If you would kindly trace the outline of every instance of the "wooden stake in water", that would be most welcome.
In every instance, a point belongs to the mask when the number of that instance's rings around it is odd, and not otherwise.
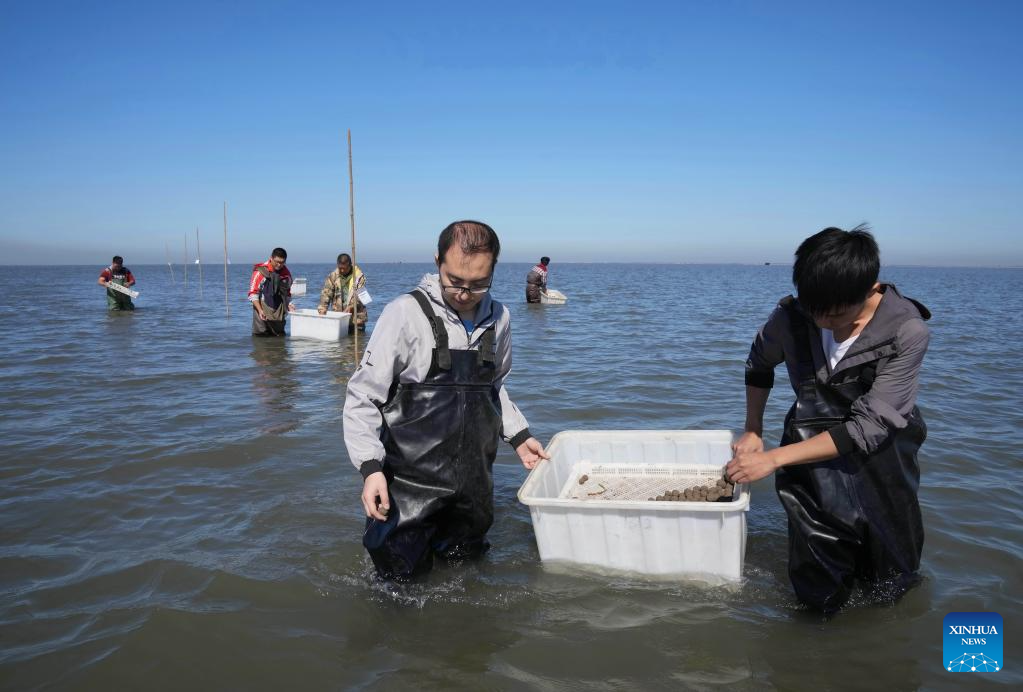
[[[167,258],[167,262],[170,272],[172,280],[172,284],[176,283],[175,280],[172,263],[170,258],[169,247],[165,241],[165,249]]]
[[[349,184],[351,239],[352,277],[352,290],[357,293],[357,278],[355,273],[356,261],[356,238],[354,204],[354,185],[352,155],[351,135],[350,128],[347,132],[348,158]],[[353,301],[351,321],[353,326],[354,346],[354,363],[357,370],[359,362],[359,331],[357,322],[358,310],[358,301]]]
[[[223,209],[224,219],[224,279],[225,301],[225,308],[226,316],[230,316],[229,304],[228,281],[228,260],[227,237],[227,206],[225,200]]]
[[[187,270],[189,262],[189,256],[187,248],[187,237],[188,235],[186,231],[184,238],[184,285],[187,290]]]
[[[197,263],[199,268],[199,288],[200,300],[203,296],[203,272],[201,258],[201,254],[199,238],[199,229],[197,225],[196,232]]]

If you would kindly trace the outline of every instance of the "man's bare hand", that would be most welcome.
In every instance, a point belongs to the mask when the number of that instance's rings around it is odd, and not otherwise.
[[[761,479],[773,473],[778,467],[774,455],[770,452],[740,452],[726,465],[726,479],[734,483],[750,483]]]
[[[361,497],[366,516],[382,521],[385,521],[390,510],[389,496],[386,479],[382,472],[376,472],[371,474],[365,479],[363,491]]]
[[[731,446],[734,455],[738,455],[742,453],[755,453],[764,451],[764,444],[761,436],[754,432],[746,432],[735,442]]]
[[[515,450],[526,469],[532,469],[538,464],[541,459],[550,459],[542,445],[536,438],[530,437],[518,446]]]

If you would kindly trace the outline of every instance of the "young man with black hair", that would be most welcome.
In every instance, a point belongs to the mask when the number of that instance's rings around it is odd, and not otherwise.
[[[448,225],[440,235],[435,260],[438,273],[424,275],[417,289],[394,300],[381,313],[358,370],[349,382],[343,415],[345,443],[351,460],[365,480],[361,499],[367,520],[363,541],[381,578],[407,580],[429,572],[435,555],[450,559],[479,556],[490,547],[485,537],[493,521],[493,488],[492,467],[501,438],[510,443],[527,469],[547,456],[541,444],[531,435],[524,417],[510,399],[504,385],[512,365],[509,312],[489,294],[500,246],[497,235],[488,225],[475,221],[460,221]]]
[[[287,312],[295,310],[290,301],[291,295],[292,275],[286,265],[287,253],[283,248],[277,247],[272,251],[270,259],[266,262],[254,265],[247,298],[253,304],[252,332],[253,336],[284,336]]]
[[[726,472],[732,481],[748,483],[775,473],[776,490],[789,519],[789,576],[798,597],[810,606],[831,613],[845,604],[856,581],[870,582],[894,599],[916,582],[924,535],[918,499],[919,472],[917,453],[926,436],[926,426],[916,405],[920,368],[928,346],[927,308],[899,294],[894,285],[878,283],[880,260],[878,246],[866,226],[848,232],[830,227],[806,239],[797,250],[792,279],[798,296],[783,298],[753,341],[746,365],[746,423]],[[774,368],[784,362],[797,399],[786,416],[781,446],[765,452],[762,434],[764,409],[774,380]]]
[[[121,310],[130,311],[135,309],[130,295],[116,291],[109,286],[112,284],[127,287],[133,286],[136,282],[132,272],[123,265],[123,258],[119,256],[113,256],[111,265],[101,271],[97,284],[107,287],[106,294],[107,298],[108,310],[117,311]]]

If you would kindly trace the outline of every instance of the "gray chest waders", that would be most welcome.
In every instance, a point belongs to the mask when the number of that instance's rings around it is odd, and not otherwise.
[[[776,490],[788,517],[789,549],[789,576],[797,596],[809,605],[826,612],[837,610],[847,601],[856,579],[867,581],[891,580],[891,597],[896,597],[916,582],[924,535],[918,500],[919,470],[916,454],[926,435],[926,425],[914,406],[907,427],[897,432],[874,454],[850,454],[817,463],[785,466],[775,476]],[[782,303],[788,312],[798,356],[797,398],[787,415],[781,445],[804,441],[846,420],[856,399],[869,391],[878,367],[895,354],[894,337],[890,342],[871,346],[872,355],[868,361],[842,369],[822,383],[816,375],[811,340],[816,334],[792,300]]]
[[[363,541],[381,577],[406,581],[430,571],[434,553],[449,559],[480,556],[490,547],[485,536],[493,521],[493,487],[492,468],[502,430],[500,402],[494,383],[496,374],[494,326],[484,332],[479,350],[450,350],[444,320],[433,312],[427,297],[419,290],[411,292],[432,326],[435,343],[430,370],[422,383],[397,383],[382,411],[384,422],[382,436],[386,454],[383,466],[390,497],[390,509],[386,522],[368,518]]]

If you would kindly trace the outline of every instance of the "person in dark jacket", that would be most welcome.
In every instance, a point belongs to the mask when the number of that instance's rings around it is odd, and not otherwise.
[[[920,303],[902,296],[893,285],[878,283],[880,260],[877,243],[864,225],[848,231],[830,227],[806,239],[796,251],[793,278],[798,297],[782,299],[754,340],[746,364],[746,423],[725,471],[732,481],[749,484],[774,472],[777,493],[788,517],[790,581],[800,601],[829,614],[845,604],[857,582],[870,583],[889,598],[896,598],[916,582],[924,535],[918,498],[919,472],[917,453],[926,436],[926,426],[916,405],[920,368],[929,343],[928,310]],[[762,438],[763,416],[777,365],[784,363],[797,399],[786,416],[781,446],[766,452]]]

